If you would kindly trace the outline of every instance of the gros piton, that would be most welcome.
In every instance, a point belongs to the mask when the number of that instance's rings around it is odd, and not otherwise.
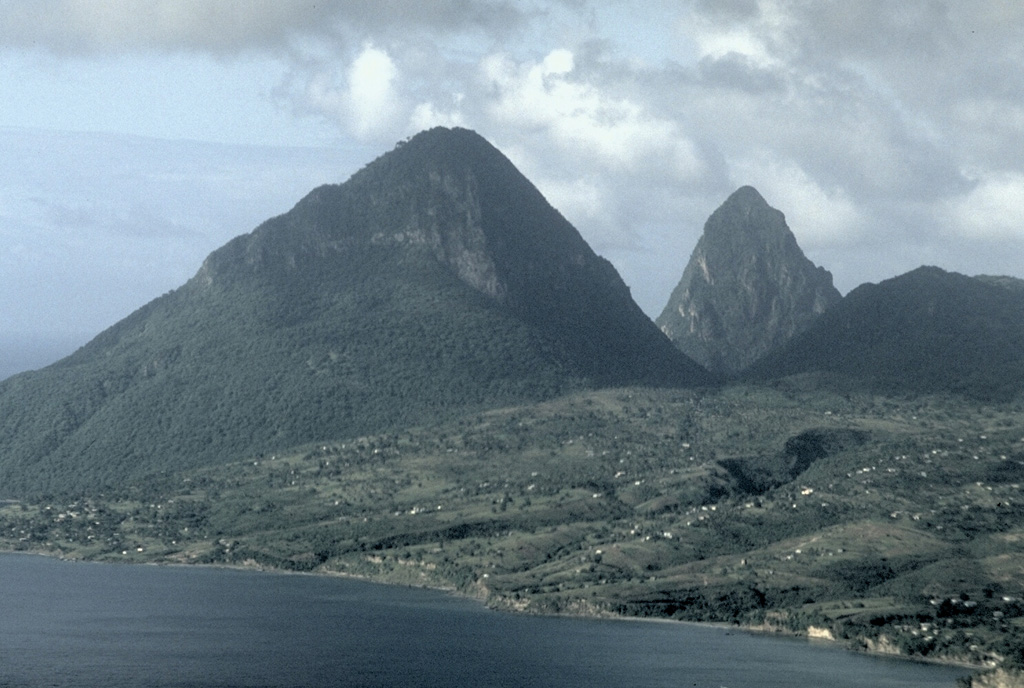
[[[17,375],[0,384],[0,489],[6,496],[115,483],[159,471],[223,462],[308,442],[425,423],[465,411],[548,398],[575,389],[611,385],[701,385],[711,380],[706,371],[678,351],[634,303],[612,264],[595,254],[574,228],[496,148],[471,130],[437,128],[417,135],[363,168],[343,184],[318,187],[290,210],[214,251],[191,280],[117,323],[69,357],[43,370]]]

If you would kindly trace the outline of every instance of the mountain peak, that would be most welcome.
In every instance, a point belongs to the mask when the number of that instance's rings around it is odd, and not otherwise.
[[[454,163],[471,164],[487,157],[504,157],[495,147],[482,136],[473,130],[457,127],[451,128],[438,126],[418,133],[398,143],[392,151],[381,156],[370,165],[390,158],[415,157],[425,161],[429,160],[434,163]]]
[[[400,143],[398,147],[411,143],[419,145],[429,145],[435,143],[447,145],[485,146],[489,148],[494,148],[484,137],[473,130],[461,127],[454,127],[436,126],[429,129],[423,130],[408,138],[404,143]]]
[[[618,384],[661,381],[709,381],[708,373],[678,353],[636,305],[613,265],[593,251],[573,226],[545,198],[504,154],[480,135],[468,129],[436,127],[413,136],[365,166],[343,184],[322,186],[310,193],[287,214],[264,223],[251,234],[237,238],[211,255],[200,274],[210,284],[223,274],[236,275],[255,271],[276,275],[276,282],[292,285],[297,280],[321,278],[326,263],[347,266],[336,271],[336,280],[372,261],[395,260],[394,269],[424,266],[446,273],[561,343],[572,341],[579,350],[570,357],[585,370],[583,378]],[[631,323],[632,334],[623,337],[625,321]],[[612,346],[609,337],[622,340]],[[646,360],[639,355],[646,348]]]
[[[748,207],[754,206],[769,207],[763,196],[752,186],[746,185],[740,187],[729,196],[723,204],[723,207],[741,206]]]
[[[744,185],[734,192],[711,215],[684,271],[682,278],[656,322],[683,352],[712,371],[727,375],[735,374],[769,351],[805,328],[815,317],[840,298],[829,273],[810,262],[800,249],[781,212],[771,207],[754,187]]]
[[[435,170],[461,168],[483,167],[493,170],[514,168],[511,162],[493,145],[481,135],[472,130],[458,127],[451,128],[438,126],[418,133],[398,143],[390,152],[385,153],[367,165],[354,179],[367,170],[381,167],[397,173],[407,174],[414,171],[416,166],[424,166]]]
[[[501,152],[476,132],[461,128],[434,127],[397,144],[395,148],[367,164],[343,184],[319,186],[302,199],[290,213],[265,223],[250,235],[240,237],[213,254],[201,272],[208,282],[220,273],[251,269],[274,269],[288,273],[331,253],[351,253],[372,246],[410,253],[426,253],[449,268],[466,284],[502,304],[522,301],[517,285],[514,253],[530,264],[546,258],[559,261],[560,256],[545,256],[543,249],[560,255],[565,249],[574,253],[576,263],[598,260],[585,242]]]
[[[781,245],[789,245],[786,250],[791,251],[796,242],[786,223],[783,213],[769,205],[760,193],[753,186],[742,186],[730,195],[709,218],[704,228],[704,236],[709,241],[726,241],[733,243],[748,236],[759,237],[761,242],[770,242]]]
[[[347,437],[431,422],[470,410],[529,402],[588,387],[711,383],[710,374],[677,350],[637,306],[612,264],[599,256],[500,151],[471,130],[434,128],[409,140],[364,167],[344,183],[317,187],[291,209],[211,253],[194,279],[111,327],[69,358],[45,370],[0,384],[0,488],[6,491],[56,480],[67,486],[239,458],[322,439]]]

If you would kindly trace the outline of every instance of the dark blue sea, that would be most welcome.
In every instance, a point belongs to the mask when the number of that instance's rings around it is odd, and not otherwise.
[[[433,591],[377,585],[343,579],[209,568],[75,563],[31,555],[0,554],[0,686],[133,687],[327,686],[450,687],[583,687],[820,688],[953,687],[966,670],[853,654],[825,645],[683,624],[539,617],[493,612],[472,601]]]

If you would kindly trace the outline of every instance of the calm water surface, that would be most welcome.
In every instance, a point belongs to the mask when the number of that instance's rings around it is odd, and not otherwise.
[[[562,688],[607,686],[733,688],[953,687],[965,670],[857,655],[793,639],[780,639],[681,624],[533,617],[493,612],[476,603],[431,591],[391,587],[326,577],[282,575],[224,569],[71,563],[37,556],[0,554],[0,686],[180,687],[247,686],[555,687]]]

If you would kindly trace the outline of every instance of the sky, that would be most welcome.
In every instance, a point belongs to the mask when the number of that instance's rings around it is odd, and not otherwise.
[[[928,264],[967,274],[1024,274],[1024,4],[1016,0],[643,0],[217,0],[0,0],[0,357],[0,376],[56,360],[149,301],[189,280],[210,251],[290,208],[318,184],[340,182],[406,137],[436,125],[473,128],[502,150],[599,253],[613,262],[644,311],[656,318],[679,278],[709,214],[738,186],[753,185],[786,219],[808,258],[829,270],[842,293]]]

